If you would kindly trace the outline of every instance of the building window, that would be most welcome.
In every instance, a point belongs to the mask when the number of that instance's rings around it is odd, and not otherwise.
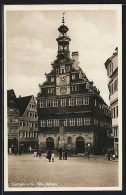
[[[35,137],[38,137],[38,132],[35,132]]]
[[[118,106],[116,106],[116,117],[118,117]]]
[[[19,137],[23,137],[23,132],[19,132]]]
[[[40,123],[40,127],[45,127],[46,125],[46,121],[45,120],[41,120]]]
[[[76,98],[76,105],[82,105],[82,98]]]
[[[45,106],[45,101],[40,101],[40,108],[44,108]]]
[[[69,106],[74,106],[74,98],[70,98],[69,101]]]
[[[71,91],[76,91],[80,90],[80,86],[78,85],[74,86],[71,86]]]
[[[114,111],[116,111],[114,106],[113,111],[113,118],[117,117],[116,116],[116,112]]]
[[[98,120],[94,119],[94,125],[98,126]],[[101,123],[100,124],[101,126]]]
[[[70,126],[75,126],[75,119],[70,119]]]
[[[89,97],[85,97],[84,99],[83,97],[83,105],[89,105]]]
[[[46,103],[46,107],[51,107],[51,100],[47,100]]]
[[[59,119],[54,119],[54,126],[59,126]]]
[[[54,77],[50,77],[49,75],[48,80],[48,82],[54,82]]]
[[[29,132],[26,132],[26,137],[29,137]]]
[[[77,121],[77,126],[82,126],[82,118],[78,118]]]
[[[58,100],[53,100],[53,107],[58,107]]]
[[[65,69],[63,68],[61,68],[61,74],[64,74],[65,73]]]
[[[113,93],[113,84],[112,82],[111,89],[111,96]]]
[[[64,126],[67,126],[67,119],[65,119],[64,124]]]
[[[117,80],[115,80],[114,85],[114,92],[117,91]]]
[[[18,119],[15,118],[15,123],[18,123]]]
[[[47,126],[50,127],[52,126],[52,120],[47,120]]]
[[[30,132],[30,137],[32,137],[32,132]]]
[[[31,122],[31,128],[34,128],[34,123]]]
[[[64,106],[66,106],[66,99],[61,99],[61,104],[62,108]]]
[[[72,80],[75,80],[75,74],[72,74]]]
[[[48,93],[51,93],[49,94],[54,93],[54,88],[49,88],[48,91]]]
[[[84,118],[84,125],[91,125],[91,118]]]

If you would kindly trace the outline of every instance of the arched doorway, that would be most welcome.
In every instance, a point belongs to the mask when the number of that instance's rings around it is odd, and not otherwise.
[[[48,137],[46,140],[46,149],[49,150],[54,150],[54,139],[52,137]]]
[[[76,148],[79,153],[85,152],[85,142],[83,137],[79,136],[78,138],[77,136],[76,143]]]

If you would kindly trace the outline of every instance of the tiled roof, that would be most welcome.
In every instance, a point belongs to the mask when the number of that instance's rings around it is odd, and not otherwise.
[[[21,118],[24,113],[32,97],[32,94],[31,96],[21,97],[16,99],[17,106],[19,110],[20,114],[20,116]]]

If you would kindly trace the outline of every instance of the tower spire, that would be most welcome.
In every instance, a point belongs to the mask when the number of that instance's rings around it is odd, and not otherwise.
[[[64,18],[65,12],[63,12],[62,22],[64,25],[65,21]]]

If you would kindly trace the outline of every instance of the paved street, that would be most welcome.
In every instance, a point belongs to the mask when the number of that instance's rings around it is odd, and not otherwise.
[[[110,161],[106,160],[103,156],[96,156],[98,157],[92,156],[88,161],[88,159],[81,157],[68,157],[68,160],[59,160],[58,157],[55,157],[55,162],[48,162],[48,160],[44,157],[40,158],[38,157],[34,157],[33,154],[24,154],[20,156],[10,155],[8,156],[9,162],[9,187],[65,187],[117,187],[118,185],[118,164],[117,160],[115,161]]]

